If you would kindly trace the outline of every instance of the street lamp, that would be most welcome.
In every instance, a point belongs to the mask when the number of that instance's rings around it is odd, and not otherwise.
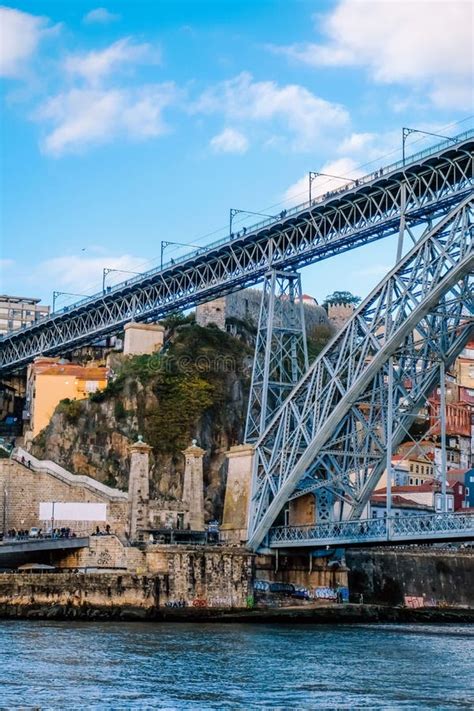
[[[264,213],[255,212],[246,210],[231,208],[229,214],[229,233],[232,238],[232,233],[233,219],[236,215],[240,213],[259,216],[266,217],[274,219],[278,219],[275,215],[271,215]]]
[[[321,172],[309,171],[308,178],[309,176],[309,201],[311,204],[312,196],[312,184],[313,180],[320,176],[327,177],[335,179],[344,180],[351,182],[355,184],[358,182],[357,180],[342,176],[338,176]]]
[[[164,250],[170,245],[175,245],[180,246],[197,248],[199,250],[203,248],[202,245],[198,245],[187,243],[183,243],[174,241],[170,241],[162,240],[161,242],[160,265],[161,271],[163,268],[163,260]]]
[[[88,295],[68,292],[58,291],[53,291],[53,306],[52,310],[54,314],[57,297],[64,295],[79,297],[84,297]]]
[[[402,157],[403,165],[405,165],[405,148],[406,140],[409,135],[413,133],[421,133],[426,135],[453,141],[453,142],[457,142],[455,138],[427,131],[406,127],[402,127]]]
[[[105,283],[106,277],[109,273],[116,272],[128,274],[139,275],[142,273],[138,272],[114,268],[110,268],[104,267],[103,269],[102,282],[102,292],[105,293]]]

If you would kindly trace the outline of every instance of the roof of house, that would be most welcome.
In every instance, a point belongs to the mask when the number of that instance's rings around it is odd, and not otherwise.
[[[73,376],[81,380],[106,380],[108,368],[105,366],[97,366],[93,365],[85,366],[77,364],[54,361],[51,359],[37,359],[33,364],[32,368],[34,375],[54,375]]]
[[[408,485],[392,486],[392,494],[415,493],[425,493],[439,490],[441,485],[439,481],[434,480],[426,481],[418,485]],[[384,487],[373,491],[374,495],[386,494],[386,487]],[[448,492],[452,493],[451,489],[448,487]]]
[[[392,498],[392,506],[403,508],[410,508],[426,510],[430,510],[433,508],[428,505],[419,503],[407,498],[395,494]],[[372,505],[380,504],[381,505],[386,506],[386,496],[382,495],[373,495],[370,500]]]
[[[468,468],[463,468],[459,469],[452,469],[448,470],[447,474],[448,478],[448,481],[454,481],[452,482],[462,481],[462,480],[463,479],[465,474],[471,469]],[[461,480],[460,478],[461,476],[462,478]]]

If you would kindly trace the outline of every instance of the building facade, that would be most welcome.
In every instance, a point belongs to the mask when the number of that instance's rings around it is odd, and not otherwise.
[[[25,435],[28,441],[32,439],[43,429],[47,426],[59,402],[64,399],[75,400],[86,399],[90,394],[106,388],[108,371],[107,367],[90,365],[84,366],[70,363],[57,358],[38,357],[28,368],[24,418],[26,425]]]
[[[15,330],[34,324],[49,315],[50,311],[50,306],[40,304],[40,299],[36,298],[21,297],[6,295],[0,295],[0,335],[5,335]]]

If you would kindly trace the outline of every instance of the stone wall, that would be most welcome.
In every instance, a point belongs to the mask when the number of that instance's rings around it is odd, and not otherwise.
[[[124,573],[138,575],[159,576],[162,602],[172,605],[183,601],[188,606],[217,607],[246,607],[248,597],[252,595],[253,569],[253,555],[244,549],[222,547],[148,544],[140,547],[124,546],[116,536],[104,536],[90,538],[90,548],[70,552],[58,565],[63,568],[109,572],[122,569]]]
[[[331,557],[325,557],[315,558],[309,553],[287,555],[281,554],[277,557],[273,555],[258,555],[255,560],[256,580],[274,582],[290,583],[305,588],[310,591],[320,587],[334,588],[347,587],[348,583],[346,565],[341,561],[336,560]]]
[[[405,596],[425,598],[427,603],[474,607],[474,589],[472,583],[474,579],[474,551],[464,550],[449,551],[413,548],[404,550],[346,550],[346,560],[349,570],[349,586],[352,600],[357,602],[361,594],[365,603],[378,603],[395,605],[403,604]]]
[[[111,537],[91,539],[91,548],[72,553],[63,559],[61,565],[75,570],[88,563],[93,572],[68,572],[32,574],[18,573],[0,575],[0,604],[21,605],[35,603],[42,605],[134,606],[143,608],[183,606],[193,608],[247,608],[253,589],[253,556],[245,550],[183,546],[151,546],[144,550],[121,546],[120,541]],[[129,570],[111,570],[115,565],[129,566]]]
[[[259,317],[262,295],[262,291],[255,289],[245,289],[200,305],[196,309],[196,323],[201,326],[207,326],[212,323],[218,326],[221,330],[225,330],[226,318],[233,318],[252,323],[257,327]],[[305,325],[308,332],[318,325],[327,325],[329,321],[325,309],[315,303],[314,307],[304,302]]]
[[[336,330],[342,329],[346,322],[351,318],[354,311],[354,306],[350,304],[328,304],[328,316],[329,322],[333,325]]]
[[[74,475],[70,475],[71,482],[46,470],[39,470],[25,466],[13,460],[0,460],[0,531],[27,529],[34,527],[43,527],[45,522],[39,519],[39,503],[44,502],[74,502],[107,503],[107,521],[115,533],[122,534],[126,531],[127,509],[127,495],[122,492],[116,491],[117,498],[114,500],[104,492],[109,488],[92,480],[90,488],[80,481],[82,477],[77,477],[77,483],[73,483]],[[88,522],[81,526],[57,521],[58,526],[69,525],[78,532],[85,531],[90,533],[98,525],[104,529],[104,522]]]

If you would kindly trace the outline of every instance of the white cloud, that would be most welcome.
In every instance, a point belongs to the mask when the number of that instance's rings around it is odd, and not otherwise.
[[[101,7],[92,10],[85,15],[82,21],[87,24],[108,24],[116,21],[120,19],[120,15],[118,14],[109,12],[106,8]]]
[[[117,137],[140,139],[158,136],[166,132],[167,128],[162,115],[164,109],[176,100],[178,92],[174,84],[169,83],[144,86],[136,89],[73,89],[49,99],[39,110],[36,115],[37,120],[52,126],[43,141],[43,152],[58,156],[66,152],[78,152],[91,145],[107,143]]]
[[[89,257],[77,255],[61,256],[41,262],[31,276],[38,281],[50,283],[52,288],[80,294],[94,293],[101,290],[103,270],[104,266],[113,269],[135,272],[144,271],[144,259],[126,254],[118,256],[105,255],[98,257]],[[108,286],[133,276],[120,272],[115,272],[108,276],[107,282]]]
[[[336,8],[325,16],[315,18],[327,40],[324,44],[298,44],[273,49],[314,67],[327,66],[365,66],[373,79],[379,82],[407,84],[423,90],[427,89],[433,103],[439,106],[471,107],[472,97],[473,50],[472,35],[474,5],[466,0],[347,0],[340,0]]]
[[[345,157],[327,163],[322,166],[320,172],[339,177],[318,176],[312,180],[311,189],[312,198],[322,195],[330,191],[340,188],[350,181],[346,179],[355,179],[361,176],[364,172],[357,168],[355,161],[353,159]],[[283,200],[291,205],[296,205],[305,202],[309,199],[309,176],[306,174],[287,189],[283,196]]]
[[[254,81],[251,73],[243,72],[232,79],[221,82],[205,91],[194,105],[191,111],[203,113],[221,113],[230,120],[245,122],[252,121],[262,123],[277,120],[292,135],[292,146],[297,149],[304,149],[314,146],[314,142],[323,132],[339,128],[349,122],[348,113],[343,106],[329,102],[315,95],[304,87],[296,84],[280,85],[272,81]]]
[[[211,148],[217,153],[237,153],[241,154],[247,151],[249,144],[248,140],[244,134],[232,128],[225,128],[221,133],[213,137],[210,142]]]
[[[375,134],[371,133],[353,133],[346,138],[345,138],[339,146],[337,150],[339,154],[353,153],[357,153],[365,149],[375,138]]]
[[[94,86],[98,85],[101,81],[121,67],[142,62],[153,63],[159,62],[160,58],[159,50],[146,43],[142,44],[135,44],[130,37],[119,40],[103,50],[90,52],[83,54],[70,55],[66,60],[65,65],[66,71],[73,76],[79,76]]]
[[[44,35],[51,32],[53,28],[48,29],[49,23],[48,18],[36,16],[6,7],[0,7],[0,75],[12,78],[19,77],[24,73],[28,61],[37,49],[39,43]]]

